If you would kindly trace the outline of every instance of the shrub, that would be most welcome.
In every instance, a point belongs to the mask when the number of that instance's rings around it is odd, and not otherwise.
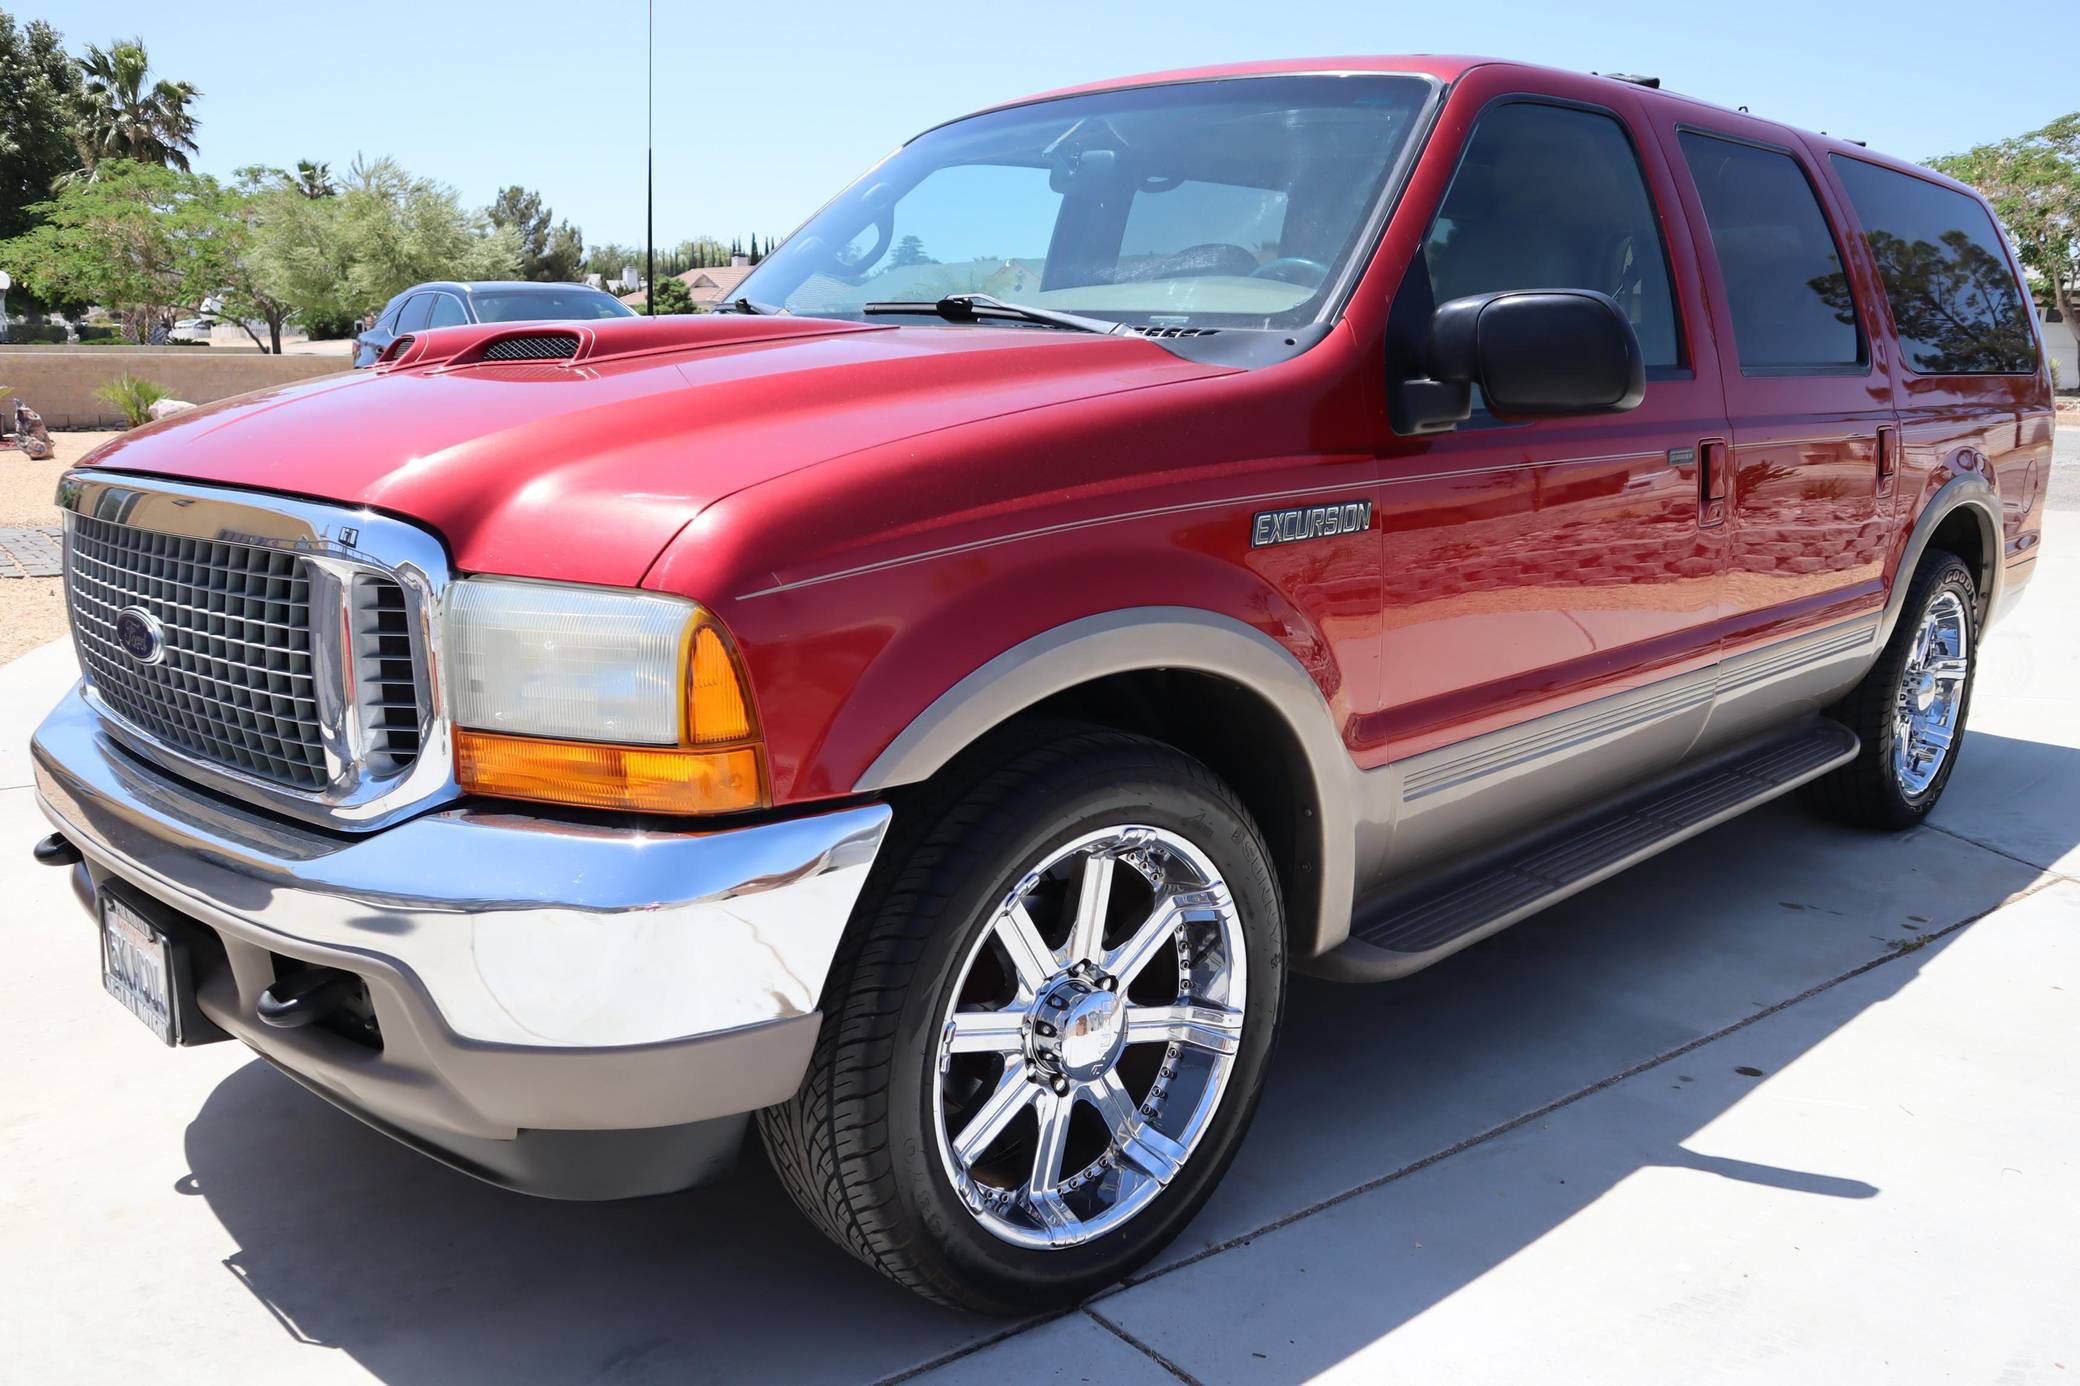
[[[130,427],[137,427],[149,421],[149,410],[155,402],[171,397],[172,391],[155,383],[126,374],[111,381],[95,392],[96,397],[116,408],[126,419]]]
[[[693,313],[695,309],[690,290],[684,282],[674,277],[660,280],[656,287],[656,310],[659,315],[672,315]]]
[[[62,344],[67,341],[66,328],[56,325],[22,323],[9,325],[6,341],[7,345]]]
[[[303,323],[306,338],[313,341],[338,340],[354,336],[358,334],[358,319],[347,315],[330,316],[313,315],[306,318]]]
[[[81,344],[100,343],[113,343],[123,340],[119,329],[104,325],[79,324],[78,330],[78,339]]]

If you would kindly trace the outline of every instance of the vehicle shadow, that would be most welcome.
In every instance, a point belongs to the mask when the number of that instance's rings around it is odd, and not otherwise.
[[[1555,1152],[1568,1178],[1464,1210],[1450,1254],[1411,1259],[1390,1242],[1335,1270],[1377,1283],[1370,1312],[1283,1362],[1294,1381],[1332,1365],[1510,1257],[1641,1168],[1670,1164],[1830,1199],[1882,1197],[1855,1169],[1788,1170],[1688,1152],[1683,1141],[1753,1089],[1754,1074],[1776,1072],[1849,1018],[1805,1001],[1693,1060],[1687,1047],[1877,959],[1892,959],[1868,978],[1892,995],[1945,945],[1930,935],[1990,910],[2037,878],[2034,867],[1930,828],[1892,837],[1827,827],[1786,803],[1720,828],[1392,989],[1294,980],[1284,1041],[1256,1127],[1218,1196],[1166,1258],[1170,1264],[1457,1148],[1502,1125],[1674,1054],[1651,1073],[1670,1100],[1629,1104],[1624,1124],[1589,1151]],[[221,1082],[187,1130],[184,1193],[204,1198],[240,1248],[224,1263],[295,1338],[344,1351],[377,1377],[400,1386],[464,1381],[875,1380],[1004,1334],[1012,1325],[945,1312],[911,1297],[827,1244],[797,1214],[753,1147],[729,1181],[679,1195],[622,1204],[557,1204],[506,1193],[442,1168],[370,1131],[256,1060]],[[2038,745],[2028,750],[2080,778],[2080,750]],[[1310,1293],[1297,1283],[1261,1287],[1264,1295]]]

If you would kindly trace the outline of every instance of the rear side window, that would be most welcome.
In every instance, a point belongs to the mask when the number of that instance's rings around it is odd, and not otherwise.
[[[1805,172],[1789,154],[1684,130],[1679,139],[1706,216],[1731,315],[1739,364],[1743,372],[1789,374],[1863,369],[1866,361],[1852,295],[1838,247]]]
[[[407,301],[400,311],[395,331],[400,334],[416,332],[427,326],[434,298],[433,294],[419,294]]]
[[[466,324],[468,319],[459,301],[447,294],[438,294],[434,298],[429,324],[433,328]]]
[[[2025,301],[1985,209],[1969,196],[1916,177],[1836,154],[1832,160],[1853,205],[1882,279],[1909,367],[1922,374],[1998,374],[2035,372],[2038,355]]]
[[[1683,364],[1669,273],[1652,203],[1630,139],[1609,114],[1519,100],[1482,114],[1422,250],[1436,302],[1506,290],[1568,288],[1597,290],[1613,297],[1633,322],[1648,367],[1673,367]]]

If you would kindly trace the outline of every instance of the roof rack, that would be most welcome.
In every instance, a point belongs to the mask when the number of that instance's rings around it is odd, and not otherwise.
[[[1656,76],[1612,72],[1594,74],[1656,90],[1661,88],[1661,79]]]

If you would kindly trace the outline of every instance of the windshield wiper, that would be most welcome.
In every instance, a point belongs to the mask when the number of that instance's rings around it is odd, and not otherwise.
[[[783,308],[756,302],[745,297],[738,297],[726,304],[722,311],[751,315],[772,315],[786,312]]]
[[[951,322],[971,322],[991,319],[1021,321],[1069,330],[1109,335],[1122,332],[1122,324],[1073,314],[1003,301],[982,293],[964,293],[946,296],[936,301],[891,301],[866,303],[860,310],[864,315],[933,314]]]

